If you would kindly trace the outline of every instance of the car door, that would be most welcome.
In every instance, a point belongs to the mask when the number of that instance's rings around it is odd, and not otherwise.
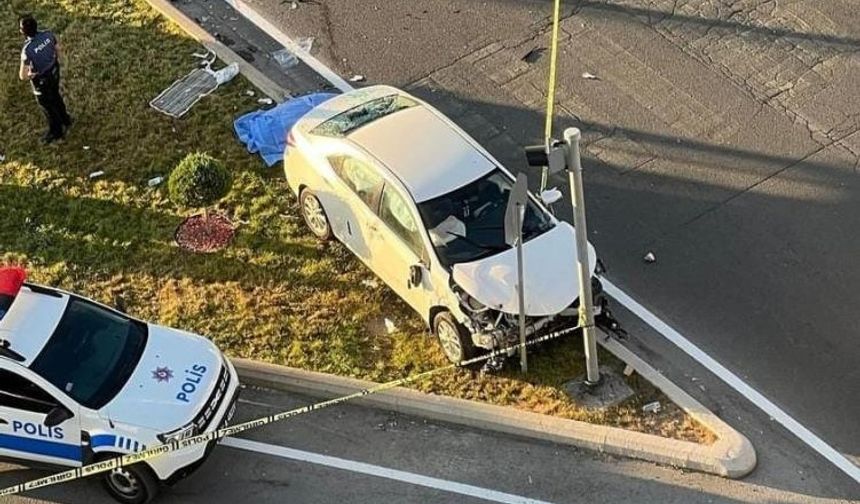
[[[329,160],[343,190],[338,192],[339,200],[336,204],[336,215],[329,218],[336,236],[355,254],[372,269],[375,271],[367,238],[368,231],[367,223],[375,218],[375,214],[383,184],[383,179],[376,167],[367,161],[355,155],[342,154],[329,157]]]
[[[434,300],[429,256],[423,236],[422,225],[409,198],[394,184],[388,183],[382,188],[377,216],[368,224],[370,249],[379,277],[425,319]],[[413,283],[413,267],[420,273],[417,284]]]
[[[57,399],[58,394],[50,385],[29,374],[27,369],[20,366],[5,366],[0,361],[0,456],[67,466],[78,466],[82,463],[83,454],[81,439],[80,417],[78,409],[71,401]]]

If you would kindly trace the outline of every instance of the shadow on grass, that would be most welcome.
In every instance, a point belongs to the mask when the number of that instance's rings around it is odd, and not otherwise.
[[[262,240],[255,236],[252,241],[256,251],[264,247],[283,258],[286,264],[278,264],[278,268],[256,265],[245,257],[228,255],[242,250],[241,229],[237,245],[215,254],[193,254],[183,251],[172,243],[173,231],[183,218],[151,210],[121,205],[114,202],[86,197],[73,197],[54,191],[11,185],[0,185],[0,214],[5,216],[0,236],[3,252],[23,254],[29,258],[48,264],[69,263],[96,275],[106,273],[110,275],[134,273],[142,273],[159,277],[189,277],[204,281],[243,281],[263,284],[275,276],[283,279],[296,275],[289,269],[317,255],[317,249],[304,245]],[[338,284],[333,276],[321,271],[319,278],[309,280],[321,283]]]

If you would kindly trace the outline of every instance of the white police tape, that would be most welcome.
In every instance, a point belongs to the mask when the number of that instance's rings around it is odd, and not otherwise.
[[[471,359],[384,383],[351,394],[219,429],[178,441],[173,441],[137,452],[87,465],[49,476],[5,488],[0,491],[0,498],[31,490],[79,479],[137,463],[202,444],[206,444],[219,439],[307,413],[343,403],[355,399],[401,386],[443,372],[476,364],[521,348],[555,339],[578,330],[582,326],[578,326],[558,331],[501,349]]]

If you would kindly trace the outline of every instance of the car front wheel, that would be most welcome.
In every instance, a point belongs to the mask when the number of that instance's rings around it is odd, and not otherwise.
[[[468,332],[453,316],[450,312],[445,311],[438,313],[434,319],[433,328],[444,353],[448,360],[454,363],[458,363],[473,358],[476,352],[472,340],[471,336]]]
[[[106,489],[114,499],[123,504],[147,504],[155,498],[159,490],[159,482],[150,468],[142,462],[129,466],[113,469],[104,477],[103,482]]]
[[[318,238],[324,241],[330,240],[332,236],[332,230],[326,214],[318,198],[308,189],[303,189],[299,196],[301,212],[306,224],[314,234]]]

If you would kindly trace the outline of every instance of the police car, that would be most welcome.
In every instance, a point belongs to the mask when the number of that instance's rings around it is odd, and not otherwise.
[[[193,334],[139,321],[109,307],[71,293],[21,281],[14,290],[0,291],[0,457],[33,463],[75,467],[217,429],[231,420],[240,385],[234,367],[209,340]],[[189,448],[107,473],[103,482],[109,493],[122,503],[148,503],[158,492],[160,483],[172,484],[200,466],[214,445]]]

